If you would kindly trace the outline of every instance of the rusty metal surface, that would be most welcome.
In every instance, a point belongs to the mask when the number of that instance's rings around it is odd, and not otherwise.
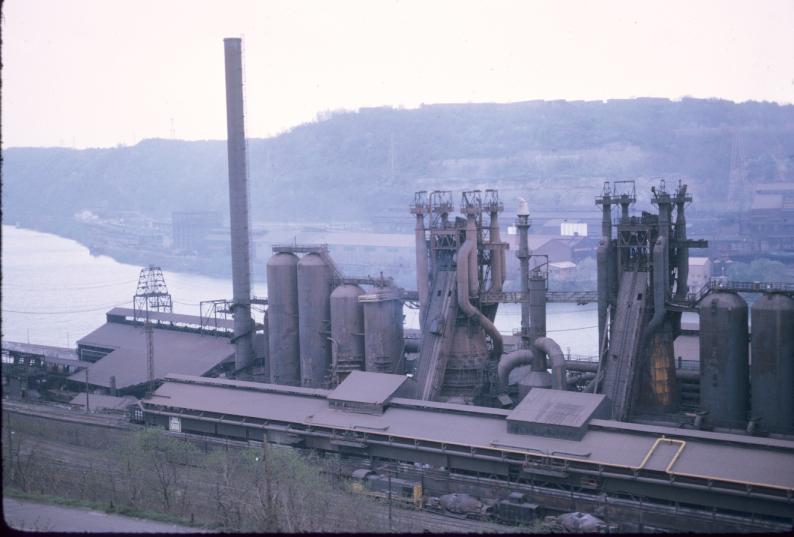
[[[297,273],[298,258],[292,253],[275,253],[268,261],[266,267],[269,305],[267,318],[269,339],[270,381],[279,384],[300,385],[299,324],[299,316]]]
[[[331,363],[330,330],[330,300],[332,281],[332,269],[322,256],[316,253],[307,253],[298,262],[297,275],[299,312],[298,317],[301,384],[308,387],[324,387]]]
[[[359,295],[358,300],[363,304],[364,352],[365,370],[374,372],[389,373],[394,372],[402,356],[404,343],[403,338],[403,305],[399,298],[400,294],[398,289],[393,287],[386,287],[375,292]]]
[[[337,287],[332,293],[330,299],[331,328],[332,366],[334,383],[352,370],[364,370],[364,307],[357,299],[365,292],[359,285],[344,284]]]
[[[699,304],[700,326],[700,409],[710,412],[707,418],[714,426],[735,427],[743,428],[746,423],[749,404],[749,374],[748,309],[746,301],[735,293],[719,291],[709,295]]]
[[[752,362],[750,366],[751,382],[751,416],[760,419],[760,426],[763,430],[775,432],[794,432],[794,395],[792,391],[794,384],[794,299],[781,294],[767,294],[754,301],[751,311],[752,331],[751,350]]]

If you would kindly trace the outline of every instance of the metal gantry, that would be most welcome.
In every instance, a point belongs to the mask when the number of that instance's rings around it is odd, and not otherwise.
[[[154,389],[155,372],[154,339],[153,328],[150,317],[150,312],[163,312],[172,313],[172,298],[167,288],[161,268],[152,265],[141,270],[136,293],[133,300],[134,308],[134,317],[137,321],[139,313],[143,316],[147,355],[147,394],[151,394]]]
[[[135,319],[139,319],[139,313],[142,317],[147,317],[149,311],[172,313],[172,298],[167,288],[161,268],[157,266],[150,265],[149,267],[141,269],[137,286],[136,292],[133,299],[133,307],[135,314]]]

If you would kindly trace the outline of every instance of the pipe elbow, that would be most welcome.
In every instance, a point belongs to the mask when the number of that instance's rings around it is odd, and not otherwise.
[[[510,353],[501,357],[497,367],[497,376],[502,390],[506,391],[509,381],[509,375],[512,370],[522,365],[530,365],[536,360],[536,354],[534,350],[530,349],[521,349]]]
[[[539,337],[534,340],[533,346],[545,353],[551,363],[552,375],[552,389],[567,390],[565,362],[564,355],[558,343],[552,339],[547,337]]]

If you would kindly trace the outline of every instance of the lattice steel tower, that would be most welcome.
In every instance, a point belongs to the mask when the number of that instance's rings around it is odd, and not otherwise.
[[[168,312],[172,312],[172,298],[168,290],[160,267],[150,265],[148,268],[141,269],[137,289],[133,301],[136,321],[138,319],[139,313],[148,317],[148,311]]]
[[[154,368],[154,348],[153,329],[149,315],[149,311],[172,312],[172,298],[168,290],[160,267],[150,266],[141,270],[134,300],[134,319],[138,319],[139,311],[144,317],[144,330],[146,338],[147,352],[147,396],[153,392],[155,375]]]

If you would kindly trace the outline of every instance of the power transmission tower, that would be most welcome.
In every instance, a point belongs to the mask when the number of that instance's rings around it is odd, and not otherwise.
[[[134,306],[134,316],[137,321],[139,314],[148,317],[149,311],[165,312],[172,313],[172,298],[168,290],[160,267],[150,265],[148,268],[141,269],[136,292],[133,302]]]
[[[154,348],[153,327],[150,316],[150,311],[167,312],[172,312],[172,298],[168,290],[160,267],[150,266],[141,270],[134,300],[134,318],[137,319],[140,312],[144,314],[144,327],[147,349],[147,397],[153,393],[155,377],[154,364]]]

